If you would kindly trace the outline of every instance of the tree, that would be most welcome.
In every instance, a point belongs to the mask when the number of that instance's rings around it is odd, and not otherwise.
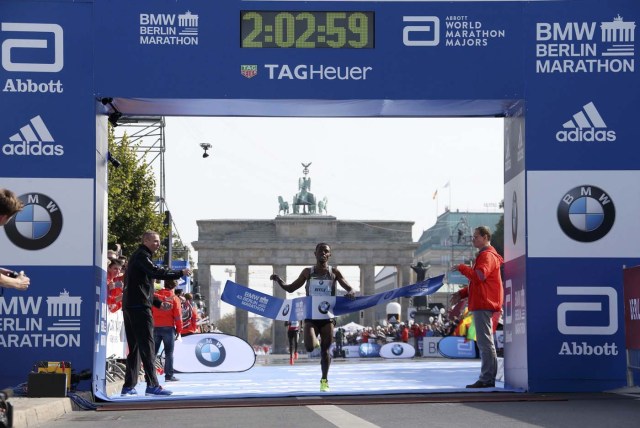
[[[117,159],[120,163],[118,168],[109,163],[108,168],[108,244],[121,243],[123,255],[129,255],[137,248],[141,241],[142,234],[148,230],[157,231],[163,238],[167,233],[167,229],[163,224],[162,215],[154,211],[155,199],[155,180],[151,168],[146,162],[144,158],[138,159],[136,155],[136,146],[131,145],[126,133],[120,142],[116,145],[113,128],[109,125],[108,138],[108,150],[112,157]],[[160,259],[165,251],[160,251],[156,254]]]
[[[218,320],[216,324],[217,328],[224,333],[231,335],[236,335],[235,318],[235,313],[228,313]]]
[[[269,328],[265,330],[265,334],[263,336],[251,321],[249,322],[247,331],[248,333],[248,342],[250,345],[271,343],[270,330]],[[218,320],[216,327],[224,333],[231,335],[236,335],[236,328],[235,324],[236,320],[235,313],[228,313]]]

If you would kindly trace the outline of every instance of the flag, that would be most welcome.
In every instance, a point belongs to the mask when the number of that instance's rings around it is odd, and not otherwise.
[[[442,187],[444,188],[448,188],[450,184],[450,181],[449,181]]]
[[[433,194],[433,195],[432,199],[435,200],[437,196],[438,191],[436,188],[436,190]]]

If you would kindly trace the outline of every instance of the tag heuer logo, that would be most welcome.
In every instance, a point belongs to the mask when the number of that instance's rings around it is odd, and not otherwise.
[[[258,71],[257,65],[241,65],[241,73],[244,77],[249,78],[251,78],[257,75]]]

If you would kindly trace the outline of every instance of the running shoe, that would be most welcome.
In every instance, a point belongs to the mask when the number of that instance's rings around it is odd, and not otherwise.
[[[166,390],[164,389],[159,385],[155,386],[147,386],[145,393],[145,395],[150,396],[168,396],[172,394],[172,391]]]
[[[294,363],[294,357],[292,356],[291,355],[289,361],[290,365],[293,365]]]
[[[176,382],[180,380],[174,376],[170,376],[172,377],[165,377],[165,381],[168,382]]]
[[[294,360],[296,360],[297,362],[298,358],[298,353],[297,350],[294,354]]]
[[[328,381],[327,379],[321,379],[320,384],[320,392],[329,392],[330,390],[329,386]]]
[[[123,387],[121,392],[121,396],[136,396],[137,394],[137,390],[133,387]]]

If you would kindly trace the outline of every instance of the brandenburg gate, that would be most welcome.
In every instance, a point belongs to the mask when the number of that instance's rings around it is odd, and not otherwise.
[[[339,220],[332,215],[302,214],[279,215],[273,220],[198,220],[198,241],[193,242],[194,249],[198,251],[198,281],[201,287],[210,294],[210,265],[234,265],[236,274],[235,283],[249,286],[249,265],[271,265],[274,271],[288,283],[296,278],[286,278],[286,266],[310,266],[315,264],[314,249],[317,242],[327,242],[332,248],[331,266],[358,266],[360,271],[361,295],[370,295],[375,293],[375,266],[394,266],[397,270],[397,287],[411,283],[411,266],[417,244],[412,241],[412,221]],[[283,322],[274,320],[273,331],[274,350],[281,353],[286,349],[286,336]],[[238,337],[247,339],[248,312],[236,308],[236,332]],[[374,325],[373,308],[360,314],[360,322],[366,325]],[[279,287],[274,287],[273,296],[285,298],[286,292]],[[405,314],[409,302],[401,302]]]

